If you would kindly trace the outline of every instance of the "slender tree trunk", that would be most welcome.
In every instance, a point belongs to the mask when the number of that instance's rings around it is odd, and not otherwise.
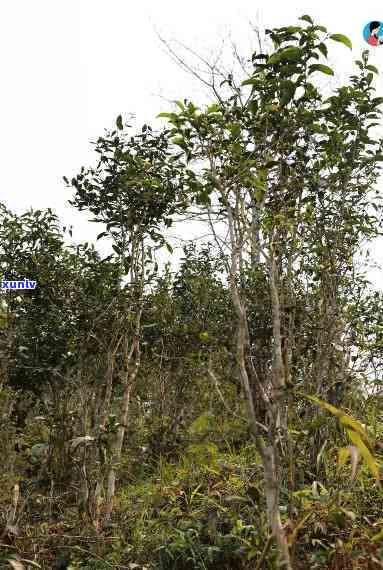
[[[127,426],[131,392],[134,385],[140,364],[140,357],[141,357],[138,331],[140,326],[142,309],[141,307],[137,316],[136,333],[131,344],[130,350],[128,352],[128,341],[126,338],[124,347],[125,357],[125,371],[123,375],[123,384],[124,388],[120,414],[119,424],[115,438],[113,443],[113,447],[111,464],[108,475],[107,490],[107,496],[105,514],[105,521],[110,519],[113,508],[113,502],[115,494],[116,472],[120,463],[125,433]]]
[[[234,307],[236,311],[238,320],[237,343],[237,357],[240,375],[248,406],[250,422],[255,442],[263,463],[268,522],[277,545],[283,566],[286,570],[293,570],[285,532],[281,520],[279,509],[280,480],[279,473],[279,455],[277,446],[279,435],[281,409],[284,404],[284,397],[285,379],[281,345],[281,332],[280,311],[275,260],[273,254],[269,260],[270,264],[270,287],[273,322],[273,335],[274,339],[273,354],[272,385],[273,391],[271,399],[269,399],[258,378],[257,386],[260,392],[257,396],[264,399],[269,416],[268,442],[265,446],[263,438],[259,433],[259,422],[256,416],[255,395],[251,385],[248,371],[249,367],[248,362],[250,342],[246,308],[237,286],[236,277],[239,267],[239,253],[242,247],[236,236],[232,210],[229,204],[227,207],[231,250],[230,285]]]
[[[99,387],[95,394],[96,399],[94,408],[93,427],[93,431],[95,439],[98,444],[92,448],[92,461],[94,465],[97,460],[103,465],[105,449],[103,448],[104,442],[100,440],[101,432],[105,431],[105,427],[110,409],[112,396],[116,354],[123,338],[122,334],[119,339],[115,337],[112,342],[112,347],[108,350],[107,357],[107,363],[105,375],[105,385]],[[106,475],[106,465],[100,468],[94,482],[93,490],[90,491],[88,500],[89,504],[88,509],[94,527],[99,530],[101,525],[100,520],[100,510],[102,499],[102,495],[104,488],[104,483]]]
[[[281,315],[281,310],[278,286],[278,272],[274,252],[273,243],[270,247],[269,270],[271,306],[272,310],[273,344],[272,383],[273,390],[270,407],[269,443],[263,450],[263,463],[265,474],[265,488],[267,508],[269,523],[279,549],[286,570],[292,570],[291,559],[284,529],[281,520],[279,508],[280,488],[280,462],[278,445],[282,439],[286,438],[287,428],[286,376],[282,352]]]
[[[123,395],[120,411],[120,415],[119,424],[112,448],[112,457],[107,482],[107,494],[104,521],[110,520],[113,509],[113,504],[116,488],[116,475],[121,459],[125,433],[127,428],[131,393],[137,376],[141,360],[140,341],[141,322],[143,307],[145,256],[144,243],[141,237],[132,240],[132,255],[131,276],[133,287],[138,287],[138,306],[136,314],[134,333],[130,348],[128,348],[128,338],[125,338],[124,347],[124,370],[122,375]]]
[[[281,520],[279,508],[280,483],[278,463],[277,459],[278,455],[277,446],[269,444],[263,448],[262,459],[264,470],[265,490],[268,520],[274,537],[276,541],[284,566],[285,570],[293,570],[287,541],[284,529]]]
[[[105,521],[110,520],[113,508],[113,503],[116,487],[116,473],[120,463],[124,438],[127,425],[132,383],[128,381],[125,387],[123,396],[120,420],[120,424],[118,428],[113,448],[113,454],[111,464],[108,475],[107,486],[107,495],[105,513]]]

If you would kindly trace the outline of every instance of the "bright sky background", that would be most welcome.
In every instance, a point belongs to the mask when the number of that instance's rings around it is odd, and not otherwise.
[[[77,241],[92,240],[101,230],[98,225],[87,222],[88,214],[75,212],[66,202],[70,195],[62,180],[63,175],[70,177],[76,174],[81,166],[94,164],[91,142],[113,125],[117,115],[135,113],[138,126],[145,122],[156,123],[153,119],[161,111],[169,110],[169,100],[186,98],[199,101],[204,95],[202,87],[169,59],[156,35],[157,30],[166,40],[178,40],[208,58],[216,54],[223,40],[231,37],[244,55],[251,54],[250,48],[256,45],[249,21],[263,28],[295,24],[299,16],[307,13],[330,31],[347,34],[353,42],[353,53],[343,46],[334,43],[329,60],[338,70],[340,79],[346,79],[353,60],[359,58],[362,50],[368,48],[362,37],[363,25],[372,20],[383,20],[383,3],[379,1],[353,3],[324,0],[314,3],[295,0],[288,2],[236,0],[196,0],[189,2],[142,0],[13,0],[0,3],[0,47],[2,56],[0,62],[0,120],[1,128],[0,147],[1,173],[0,198],[12,211],[21,212],[30,207],[39,208],[51,207],[58,213],[64,225],[74,224],[73,238]],[[382,72],[377,82],[377,95],[383,95],[383,47],[371,49],[371,60]],[[383,263],[382,247],[375,247],[374,252],[377,259]],[[383,286],[381,272],[374,271],[374,281]]]

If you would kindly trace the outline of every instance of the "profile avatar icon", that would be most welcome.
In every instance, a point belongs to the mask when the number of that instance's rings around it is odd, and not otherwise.
[[[363,35],[366,42],[370,45],[375,47],[383,44],[383,24],[378,21],[372,21],[366,25],[363,31]]]

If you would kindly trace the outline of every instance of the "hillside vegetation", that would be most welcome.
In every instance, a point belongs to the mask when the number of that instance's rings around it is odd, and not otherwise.
[[[369,63],[367,51],[355,62],[355,70],[346,85],[334,85],[326,57],[334,42],[351,48],[350,39],[302,17],[296,25],[266,31],[265,45],[241,62],[240,71],[226,75],[215,65],[209,66],[210,103],[200,108],[186,98],[161,115],[165,125],[158,131],[145,124],[137,133],[118,116],[115,128],[96,140],[94,164],[63,180],[71,192],[70,204],[100,224],[98,239],[108,241],[114,253],[103,259],[92,244],[70,244],[71,229],[62,228],[54,211],[31,210],[19,215],[0,204],[0,265],[3,277],[0,299],[0,548],[1,568],[182,570],[309,569],[378,569],[383,567],[383,493],[380,481],[383,440],[382,383],[383,327],[382,294],[369,283],[366,274],[370,242],[382,233],[381,196],[378,189],[383,142],[378,136],[383,98],[375,95],[374,78],[378,70]],[[182,260],[172,264],[174,227],[184,239]],[[188,240],[192,222],[203,227],[201,240]],[[36,280],[36,289],[19,289],[8,282]],[[159,267],[164,252],[171,261]]]

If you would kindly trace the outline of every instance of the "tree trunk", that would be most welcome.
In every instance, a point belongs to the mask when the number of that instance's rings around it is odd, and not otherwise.
[[[104,521],[109,521],[112,513],[116,486],[116,473],[120,463],[123,444],[127,424],[132,384],[129,382],[125,387],[124,391],[121,411],[120,424],[118,428],[113,448],[113,454],[111,464],[108,475],[107,486],[107,496]]]
[[[286,536],[281,520],[279,508],[279,495],[280,483],[278,471],[277,457],[278,453],[275,445],[269,444],[263,448],[262,455],[262,459],[264,470],[265,490],[268,521],[273,535],[276,541],[283,565],[286,570],[293,570]]]
[[[249,358],[250,340],[246,307],[237,286],[236,277],[239,267],[239,254],[242,244],[238,242],[235,230],[232,211],[229,204],[227,208],[231,248],[230,287],[238,321],[237,327],[237,359],[240,375],[248,406],[250,423],[256,446],[263,462],[268,522],[274,538],[277,544],[283,567],[288,570],[292,570],[290,555],[286,537],[280,517],[279,506],[279,495],[280,487],[278,445],[281,412],[284,404],[284,398],[285,378],[281,344],[281,330],[279,298],[277,284],[277,270],[272,251],[269,261],[271,302],[272,306],[274,344],[273,348],[272,385],[272,397],[269,398],[259,378],[253,378],[251,362]],[[259,430],[261,424],[256,416],[256,396],[263,399],[269,416],[268,441],[266,446]],[[250,379],[256,380],[258,395],[254,392]]]
[[[107,495],[104,521],[110,520],[113,508],[113,504],[116,487],[116,473],[120,463],[125,433],[127,428],[130,400],[131,393],[138,371],[140,363],[140,355],[139,338],[136,334],[128,354],[127,353],[127,340],[125,343],[125,355],[126,353],[125,363],[126,371],[124,375],[124,388],[118,429],[113,443],[113,447],[111,463],[108,475],[107,484]],[[135,360],[133,366],[131,362],[134,354]],[[140,321],[141,313],[138,314],[138,324]]]

